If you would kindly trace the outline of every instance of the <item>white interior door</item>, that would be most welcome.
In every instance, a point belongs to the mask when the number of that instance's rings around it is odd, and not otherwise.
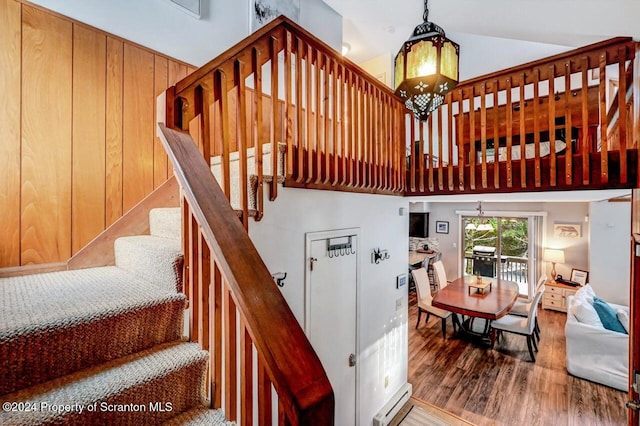
[[[324,367],[333,388],[335,397],[335,425],[355,425],[356,421],[357,309],[358,230],[342,230],[328,232],[307,234],[307,245],[305,330]],[[339,245],[351,242],[351,248],[329,250],[329,244]]]

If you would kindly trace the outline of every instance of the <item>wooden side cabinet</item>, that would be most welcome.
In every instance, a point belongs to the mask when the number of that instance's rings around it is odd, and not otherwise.
[[[543,296],[542,303],[543,308],[565,312],[567,312],[567,297],[575,294],[579,288],[570,286],[564,284],[547,281],[545,285],[546,286],[546,290]]]

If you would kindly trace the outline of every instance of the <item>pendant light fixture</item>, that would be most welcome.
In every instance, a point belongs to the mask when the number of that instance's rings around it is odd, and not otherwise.
[[[395,94],[403,100],[407,108],[412,111],[419,120],[426,120],[430,113],[442,105],[445,95],[459,83],[459,45],[447,38],[443,29],[437,25],[428,21],[428,0],[424,1],[423,23],[415,28],[411,37],[405,42],[395,58],[394,66]]]

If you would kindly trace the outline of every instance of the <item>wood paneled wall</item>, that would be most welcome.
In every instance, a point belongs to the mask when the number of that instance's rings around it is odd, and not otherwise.
[[[164,150],[154,134],[156,96],[194,70],[185,64],[81,23],[19,0],[2,0],[0,6],[0,182],[0,267],[64,262],[166,180],[171,173]]]

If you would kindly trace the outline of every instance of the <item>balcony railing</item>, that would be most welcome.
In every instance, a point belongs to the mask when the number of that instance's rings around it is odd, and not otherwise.
[[[426,123],[417,123],[407,115],[408,151],[407,195],[529,191],[635,187],[640,181],[637,171],[640,133],[640,121],[637,109],[638,86],[636,53],[639,45],[628,38],[616,38],[464,82],[458,85],[446,98],[445,105],[431,115]],[[618,82],[617,93],[613,91],[612,79]]]

